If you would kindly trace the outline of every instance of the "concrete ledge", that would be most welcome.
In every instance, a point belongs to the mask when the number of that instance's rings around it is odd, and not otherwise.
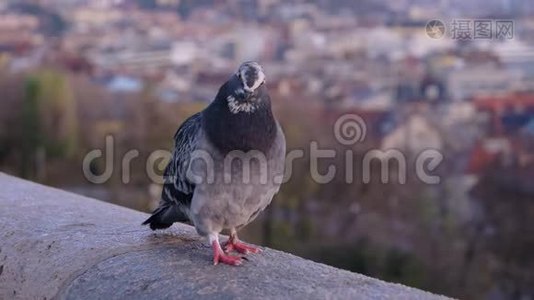
[[[0,173],[0,299],[124,299],[168,299],[197,298],[222,299],[236,298],[247,299],[278,299],[282,298],[303,299],[442,299],[446,298],[415,289],[382,281],[309,261],[289,254],[269,249],[258,255],[249,255],[250,260],[240,267],[216,266],[211,265],[211,251],[205,242],[198,237],[192,227],[185,225],[175,225],[168,230],[160,233],[154,233],[139,224],[146,218],[146,214],[29,182]]]

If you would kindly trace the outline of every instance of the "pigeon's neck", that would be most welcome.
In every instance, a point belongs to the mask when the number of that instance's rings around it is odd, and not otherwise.
[[[277,130],[276,122],[271,110],[270,102],[268,97],[252,112],[241,112],[235,113],[231,112],[226,101],[220,101],[216,100],[203,112],[203,127],[210,141],[221,153],[226,154],[231,151],[235,150],[246,151],[257,150],[266,153],[270,148],[275,138]]]

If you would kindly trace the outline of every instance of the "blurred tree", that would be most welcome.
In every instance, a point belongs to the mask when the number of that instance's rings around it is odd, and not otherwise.
[[[65,76],[59,72],[50,70],[46,70],[37,73],[30,78],[38,86],[36,95],[35,96],[39,106],[43,133],[46,138],[44,141],[48,155],[52,157],[64,157],[69,158],[73,157],[77,150],[78,142],[78,120],[76,112],[76,101],[74,97],[69,83]]]
[[[6,171],[16,173],[20,172],[20,139],[22,127],[21,124],[21,113],[24,102],[24,88],[25,84],[23,75],[15,75],[11,74],[0,68],[0,91],[2,91],[2,97],[0,103],[0,166]]]
[[[22,148],[21,157],[21,176],[28,178],[34,178],[36,174],[35,167],[39,165],[44,166],[45,158],[71,158],[76,154],[78,142],[78,125],[76,111],[76,103],[68,83],[64,75],[55,71],[41,71],[30,76],[26,79],[24,102],[21,114],[22,129],[21,142]],[[41,162],[36,161],[37,157],[41,157]]]
[[[35,166],[35,157],[37,150],[42,144],[43,137],[42,135],[39,108],[38,95],[40,86],[35,78],[31,78],[27,80],[25,88],[26,95],[25,95],[22,109],[21,124],[22,131],[21,156],[21,166],[20,175],[24,178],[33,178],[35,175],[34,164]]]
[[[491,262],[491,272],[493,277],[497,279],[490,288],[490,293],[510,299],[534,299],[534,278],[532,274],[534,267],[534,257],[532,253],[534,246],[534,189],[532,185],[532,177],[534,173],[534,163],[530,163],[522,166],[518,164],[510,166],[498,165],[488,171],[481,179],[472,192],[480,209],[480,221],[482,225],[481,238],[478,256],[486,255],[487,259],[484,263]]]

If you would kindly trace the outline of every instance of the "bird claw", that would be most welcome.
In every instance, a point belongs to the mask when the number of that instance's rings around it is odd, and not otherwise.
[[[236,251],[242,254],[244,254],[255,253],[253,254],[259,253],[262,251],[259,247],[255,247],[250,245],[248,245],[239,241],[232,240],[228,240],[224,245],[223,248],[225,253],[228,253],[235,250]]]
[[[221,247],[217,239],[212,242],[213,254],[213,264],[216,265],[222,263],[230,265],[237,266],[241,265],[247,258],[243,256],[237,256],[231,255],[228,253],[234,250],[242,254],[255,253],[261,252],[261,249],[258,247],[251,246],[241,242],[235,237],[225,242]]]
[[[220,246],[218,242],[219,241],[214,241],[212,245],[213,249],[213,264],[216,265],[220,263],[226,264],[229,265],[238,266],[242,264],[243,263],[243,259],[242,257],[230,255],[224,252],[223,251]]]
[[[222,263],[230,265],[237,266],[241,265],[243,261],[243,257],[228,255],[223,253],[215,256],[213,262],[214,265],[217,265],[218,263]]]

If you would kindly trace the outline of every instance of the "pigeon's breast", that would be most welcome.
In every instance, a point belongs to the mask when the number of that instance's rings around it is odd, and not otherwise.
[[[190,215],[199,233],[204,234],[211,232],[219,232],[223,229],[242,227],[254,219],[271,201],[273,197],[278,191],[283,178],[285,155],[285,141],[282,131],[278,128],[279,133],[275,139],[272,146],[265,152],[253,150],[247,152],[239,151],[232,151],[225,155],[216,150],[207,139],[202,136],[198,149],[191,162],[188,177],[194,181],[196,185],[191,205]]]

